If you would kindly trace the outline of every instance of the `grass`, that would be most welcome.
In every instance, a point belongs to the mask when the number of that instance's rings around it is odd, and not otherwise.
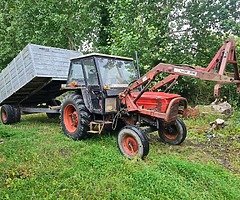
[[[107,134],[82,141],[74,142],[63,135],[57,120],[50,120],[43,114],[28,116],[24,116],[21,123],[7,126],[0,124],[0,199],[100,199],[240,199],[240,123],[238,114],[228,119],[228,126],[222,130],[218,130],[213,133],[206,133],[209,122],[215,120],[216,116],[209,115],[194,119],[185,120],[189,133],[185,142],[179,146],[171,146],[160,143],[155,134],[150,136],[151,147],[149,156],[144,161],[137,159],[129,160],[121,156],[116,145],[116,138],[114,134]]]

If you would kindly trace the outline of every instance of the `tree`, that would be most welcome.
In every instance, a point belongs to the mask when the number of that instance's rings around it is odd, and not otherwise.
[[[236,0],[165,0],[161,1],[153,0],[84,0],[80,1],[76,0],[61,0],[37,1],[27,0],[23,1],[17,0],[2,0],[0,3],[0,69],[6,66],[21,49],[29,43],[34,43],[71,49],[80,49],[84,52],[83,44],[92,44],[92,50],[104,53],[110,53],[118,55],[132,56],[136,50],[139,53],[141,70],[142,74],[160,62],[187,64],[206,66],[221,44],[229,35],[238,36],[240,32],[240,2]],[[175,91],[189,97],[191,101],[196,102],[196,95],[191,95],[191,93],[200,93],[204,101],[213,95],[205,88],[210,88],[209,84],[192,79],[182,78],[179,83],[175,88]]]
[[[20,1],[13,1],[3,0],[1,3],[0,23],[2,28],[0,34],[0,67],[3,68],[23,47],[29,43],[34,43],[77,50],[84,41],[94,42],[98,31],[99,17],[98,15],[99,9],[94,5],[95,1],[85,1],[70,0],[59,1],[55,0],[47,1],[35,1],[30,0]]]

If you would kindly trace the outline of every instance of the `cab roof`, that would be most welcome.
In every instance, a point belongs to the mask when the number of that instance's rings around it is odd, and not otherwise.
[[[97,53],[89,53],[91,54],[82,55],[78,57],[72,58],[71,60],[79,59],[83,58],[92,57],[100,57],[113,58],[132,61],[134,60],[132,58],[119,56],[105,54]]]

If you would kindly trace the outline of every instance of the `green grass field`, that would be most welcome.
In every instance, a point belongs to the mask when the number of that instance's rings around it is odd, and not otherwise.
[[[240,116],[236,115],[228,119],[228,126],[222,130],[215,131],[210,139],[206,135],[205,131],[209,128],[209,122],[215,120],[215,116],[202,117],[198,119],[185,120],[188,128],[188,137],[181,146],[170,146],[159,142],[156,134],[150,135],[150,155],[143,161],[138,159],[128,160],[119,153],[116,143],[116,135],[108,133],[82,141],[73,141],[63,135],[58,120],[50,120],[43,114],[28,116],[23,116],[21,123],[13,125],[0,125],[0,199],[126,199],[240,199]]]

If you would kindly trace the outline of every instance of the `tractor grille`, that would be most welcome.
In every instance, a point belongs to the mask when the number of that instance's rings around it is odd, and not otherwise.
[[[176,119],[178,115],[179,103],[180,102],[176,102],[176,103],[172,105],[170,109],[169,118],[171,121]]]

